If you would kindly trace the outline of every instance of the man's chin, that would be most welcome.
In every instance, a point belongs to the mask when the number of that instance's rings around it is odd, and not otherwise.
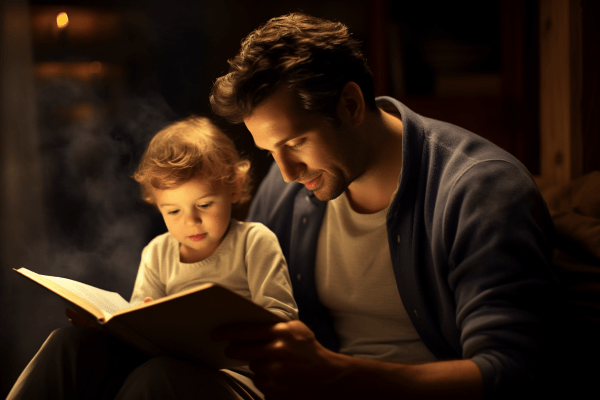
[[[339,197],[344,192],[343,188],[342,190],[326,190],[329,189],[325,187],[321,187],[312,191],[316,198],[320,200],[321,201],[329,201]]]

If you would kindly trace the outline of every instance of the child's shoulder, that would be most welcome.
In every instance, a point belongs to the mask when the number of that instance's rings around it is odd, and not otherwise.
[[[257,222],[249,222],[239,221],[232,218],[230,228],[230,233],[234,236],[240,236],[252,238],[269,237],[275,238],[275,234],[271,230],[261,223]]]
[[[172,236],[170,232],[166,232],[159,235],[154,238],[146,245],[144,249],[144,253],[157,254],[155,253],[163,254],[168,252],[174,249],[178,249],[178,243],[176,239]]]
[[[149,245],[152,244],[156,245],[161,244],[168,243],[171,241],[176,240],[171,234],[171,233],[167,231],[153,238],[149,243]]]

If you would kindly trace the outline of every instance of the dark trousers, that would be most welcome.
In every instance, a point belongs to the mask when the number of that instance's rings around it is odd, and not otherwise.
[[[232,371],[210,369],[197,364],[169,357],[150,358],[124,342],[98,329],[75,327],[59,328],[52,333],[21,375],[6,400],[21,399],[147,399],[222,399],[251,400],[262,399],[262,395],[254,386],[248,376]]]

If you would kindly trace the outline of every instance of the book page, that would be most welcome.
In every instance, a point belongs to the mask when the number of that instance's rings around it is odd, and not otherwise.
[[[65,278],[42,275],[45,278],[61,286],[84,299],[96,305],[102,310],[111,314],[130,307],[130,303],[117,293],[104,290],[79,282]]]

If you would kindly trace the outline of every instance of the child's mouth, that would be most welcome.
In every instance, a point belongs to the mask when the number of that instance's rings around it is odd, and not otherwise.
[[[189,236],[189,238],[193,241],[199,241],[203,240],[206,236],[207,235],[205,232],[204,234],[200,234]]]

